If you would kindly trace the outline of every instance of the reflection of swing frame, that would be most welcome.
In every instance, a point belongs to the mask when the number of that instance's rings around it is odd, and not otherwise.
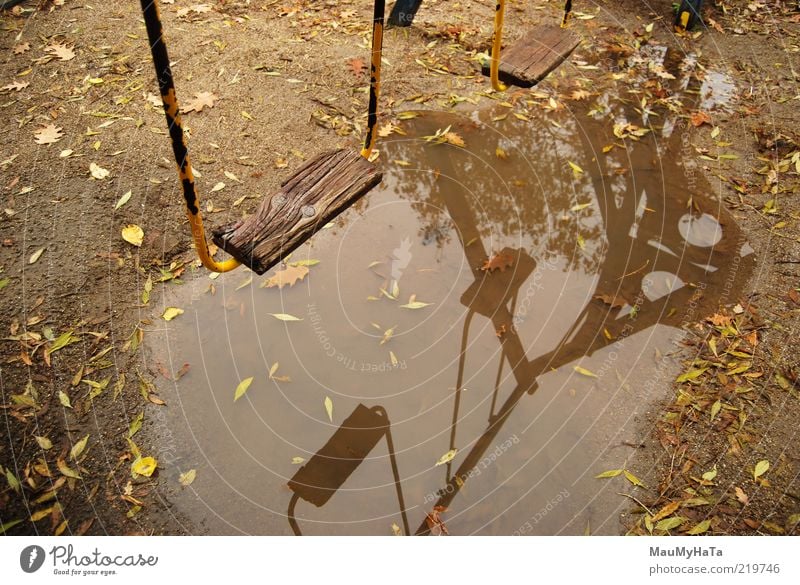
[[[647,239],[648,223],[637,210],[646,206],[645,194],[638,193],[635,176],[626,182],[622,205],[625,211],[617,214],[623,221],[608,215],[607,207],[601,202],[599,208],[610,249],[625,248],[633,238],[642,244],[628,249],[627,261],[632,270],[620,277],[604,264],[598,276],[598,293],[602,286],[628,287],[630,296],[637,296],[629,308],[616,308],[594,300],[588,303],[553,350],[530,361],[515,327],[508,327],[500,338],[501,356],[492,397],[487,427],[454,472],[451,461],[445,467],[445,485],[438,491],[439,497],[434,506],[448,508],[494,442],[505,421],[526,393],[531,394],[538,390],[537,377],[543,373],[563,366],[658,323],[679,324],[676,315],[667,314],[667,303],[690,305],[701,302],[702,287],[696,291],[687,286],[650,300],[645,293],[647,274],[657,269],[675,274],[688,270],[711,279],[716,278],[708,270],[708,250],[687,247],[680,256],[669,254]],[[467,307],[462,337],[450,437],[450,449],[456,449],[456,435],[469,328],[475,313],[490,319],[496,331],[513,323],[519,289],[535,269],[535,261],[522,250],[503,250],[514,257],[512,268],[489,275],[480,268],[488,255],[483,243],[475,216],[463,191],[452,187],[439,193],[440,203],[455,224],[468,265],[472,268],[475,281],[462,295],[461,303]],[[741,242],[738,228],[732,223],[725,228],[723,240],[713,248],[734,255],[740,251],[733,246]],[[505,401],[497,408],[499,388],[506,359],[515,378],[516,386]],[[653,172],[647,154],[634,149],[628,152],[630,168],[643,172]],[[603,175],[593,178],[596,193],[607,196]],[[752,260],[740,261],[736,278],[743,278]],[[424,519],[414,534],[423,535],[431,534],[428,524]],[[392,462],[405,524],[405,512],[396,467]],[[440,168],[441,176],[453,178],[459,175],[451,168]],[[671,133],[664,138],[676,145],[681,137]],[[678,226],[677,217],[665,218],[666,224]],[[632,218],[635,231],[625,220]],[[349,470],[334,490],[350,475]],[[620,319],[627,314],[636,318]]]
[[[288,484],[293,493],[288,509],[287,515],[291,526],[296,535],[302,535],[295,516],[295,508],[298,500],[302,499],[319,507],[323,506],[365,459],[382,438],[386,438],[393,476],[405,532],[408,535],[409,528],[391,431],[391,425],[385,410],[379,406],[368,408],[360,403],[328,441],[293,477]]]

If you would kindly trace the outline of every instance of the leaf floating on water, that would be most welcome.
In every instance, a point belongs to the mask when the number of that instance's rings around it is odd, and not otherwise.
[[[303,319],[294,316],[290,314],[280,313],[274,314],[276,313],[267,313],[270,315],[281,321],[302,321]]]
[[[255,377],[250,377],[241,381],[237,386],[234,397],[234,401],[238,400],[242,396],[246,393],[250,386],[254,378]]]
[[[443,520],[441,519],[440,514],[446,512],[447,508],[443,506],[435,506],[432,511],[426,515],[426,523],[432,536],[440,536],[449,535],[449,532]]]
[[[162,314],[162,318],[166,321],[170,321],[180,315],[184,313],[184,310],[176,307],[167,307]]]
[[[503,273],[507,267],[513,266],[514,258],[511,254],[505,253],[499,253],[494,255],[491,259],[487,259],[481,269],[483,271],[493,272],[494,270],[498,269]]]
[[[157,467],[157,460],[154,458],[149,456],[147,457],[142,457],[135,459],[131,466],[131,471],[135,474],[147,477],[151,477]]]
[[[403,536],[403,533],[401,528],[395,523],[393,523],[391,527],[394,536]]]
[[[421,302],[416,300],[416,295],[411,295],[408,303],[404,305],[400,305],[401,308],[405,308],[414,310],[423,308],[431,305],[432,303]]]
[[[768,471],[770,467],[770,464],[768,460],[760,460],[755,466],[753,476],[754,474],[754,479],[757,479]]]
[[[435,466],[439,466],[447,463],[453,460],[457,453],[458,449],[452,449],[440,457],[438,461],[436,462]]]
[[[305,462],[305,459],[302,457],[296,456],[292,458],[292,463],[293,465],[297,465],[301,464]]]
[[[589,370],[584,368],[580,366],[576,366],[575,365],[574,370],[578,373],[585,376],[594,378],[598,378],[598,376],[594,373]]]
[[[131,224],[123,228],[121,233],[123,240],[137,247],[141,247],[142,243],[143,243],[144,233],[141,227],[135,224]]]
[[[595,478],[601,479],[604,478],[611,478],[616,477],[623,473],[623,469],[616,469],[612,470],[605,471],[595,476]]]
[[[302,281],[309,273],[309,267],[298,262],[287,266],[283,269],[276,272],[269,278],[262,282],[261,288],[272,288],[276,287],[280,289],[287,285],[291,287],[299,281]]]
[[[193,483],[196,477],[196,472],[195,468],[180,474],[179,479],[180,484],[187,487]]]
[[[573,172],[574,177],[577,178],[584,172],[582,168],[575,163],[571,161],[567,161],[569,165]]]
[[[326,396],[324,400],[324,403],[325,409],[331,422],[333,422],[333,403],[330,397]]]
[[[587,208],[591,206],[593,204],[590,202],[586,202],[588,203],[577,204],[571,207],[570,211],[575,212],[580,211]]]

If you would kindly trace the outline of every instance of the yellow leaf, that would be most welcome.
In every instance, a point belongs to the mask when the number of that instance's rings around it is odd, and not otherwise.
[[[754,479],[756,479],[768,471],[770,467],[770,464],[768,460],[760,460],[756,465],[754,471]]]
[[[78,459],[85,449],[88,443],[89,436],[88,434],[72,446],[70,453],[71,459],[76,460]]]
[[[31,255],[28,262],[29,264],[33,264],[38,261],[45,249],[44,247],[38,249],[34,252]]]
[[[682,502],[671,502],[660,509],[652,519],[653,522],[657,522],[662,519],[667,517],[674,513],[680,506]]]
[[[149,456],[138,458],[131,464],[131,470],[133,473],[147,477],[151,477],[157,466],[157,462],[155,458]]]
[[[702,474],[702,479],[706,481],[713,481],[716,477],[718,472],[717,469],[716,464],[713,469],[709,471]]]
[[[122,229],[122,238],[127,242],[137,247],[141,246],[143,241],[144,233],[141,227],[134,224],[132,224],[127,226]]]
[[[254,377],[250,377],[241,381],[237,386],[234,397],[234,401],[238,400],[242,396],[244,395],[253,381]]]
[[[91,176],[95,179],[100,180],[107,178],[111,174],[108,170],[101,167],[95,163],[91,163],[89,168]]]
[[[575,163],[571,161],[567,161],[569,165],[573,172],[575,178],[577,178],[584,172],[582,168]]]
[[[302,321],[302,318],[298,318],[292,315],[283,313],[273,314],[275,313],[267,313],[279,320],[286,321]]]
[[[302,464],[306,460],[302,457],[297,456],[292,458],[292,464],[297,465]]]
[[[196,469],[192,469],[184,473],[181,473],[179,477],[179,482],[184,486],[188,486],[192,484],[196,477]]]
[[[329,396],[328,398],[327,395],[324,400],[324,405],[329,418],[332,423],[333,421],[333,405],[332,401]]]
[[[691,529],[685,534],[690,535],[697,535],[705,533],[709,528],[711,524],[711,520],[707,519],[699,523]]]
[[[606,478],[612,478],[620,475],[624,471],[621,469],[613,469],[615,470],[610,470],[600,473],[594,477],[599,479]]]
[[[574,369],[577,373],[581,374],[588,377],[597,378],[598,376],[592,372],[586,369],[579,366],[575,366]]]
[[[435,465],[438,466],[445,464],[453,460],[457,453],[457,449],[452,449],[446,453],[439,458]]]
[[[167,307],[162,314],[162,318],[167,321],[171,321],[178,316],[184,313],[184,310],[174,307]]]
[[[638,486],[644,487],[644,483],[635,476],[627,470],[624,470],[623,472],[625,476],[633,485]]]
[[[69,396],[65,393],[63,391],[59,390],[58,394],[59,400],[62,405],[67,408],[72,408],[71,402]]]

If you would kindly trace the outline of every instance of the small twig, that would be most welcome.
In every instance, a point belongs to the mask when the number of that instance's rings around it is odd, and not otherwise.
[[[629,494],[625,493],[618,492],[617,495],[623,496],[633,500],[634,501],[647,511],[650,516],[654,516],[655,515],[650,509],[634,496]]]

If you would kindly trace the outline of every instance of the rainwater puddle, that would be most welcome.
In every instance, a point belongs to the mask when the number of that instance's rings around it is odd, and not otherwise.
[[[393,135],[379,143],[385,174],[382,184],[291,256],[290,262],[316,260],[305,279],[283,289],[258,287],[265,280],[242,269],[214,280],[201,270],[163,301],[186,312],[148,336],[152,359],[177,372],[185,362],[191,369],[175,384],[160,380],[160,396],[167,402],[148,429],[161,437],[160,473],[175,511],[193,522],[195,532],[219,534],[392,534],[393,523],[405,533],[425,533],[426,515],[439,505],[450,534],[548,534],[619,533],[619,515],[629,503],[617,493],[630,490],[625,478],[595,479],[604,470],[635,466],[645,473],[651,463],[636,460],[650,409],[670,395],[670,384],[681,367],[675,357],[683,323],[702,317],[735,297],[752,264],[739,230],[692,165],[682,165],[680,135],[623,142],[612,135],[609,121],[596,121],[582,112],[549,112],[533,121],[518,120],[503,107],[476,114],[426,113],[400,124],[407,135]],[[464,148],[422,139],[448,127],[466,143]],[[246,395],[234,402],[236,384],[254,376]],[[181,488],[178,475],[196,468],[195,483]],[[270,314],[289,314],[299,321],[280,321]],[[482,271],[489,257],[498,268]]]

